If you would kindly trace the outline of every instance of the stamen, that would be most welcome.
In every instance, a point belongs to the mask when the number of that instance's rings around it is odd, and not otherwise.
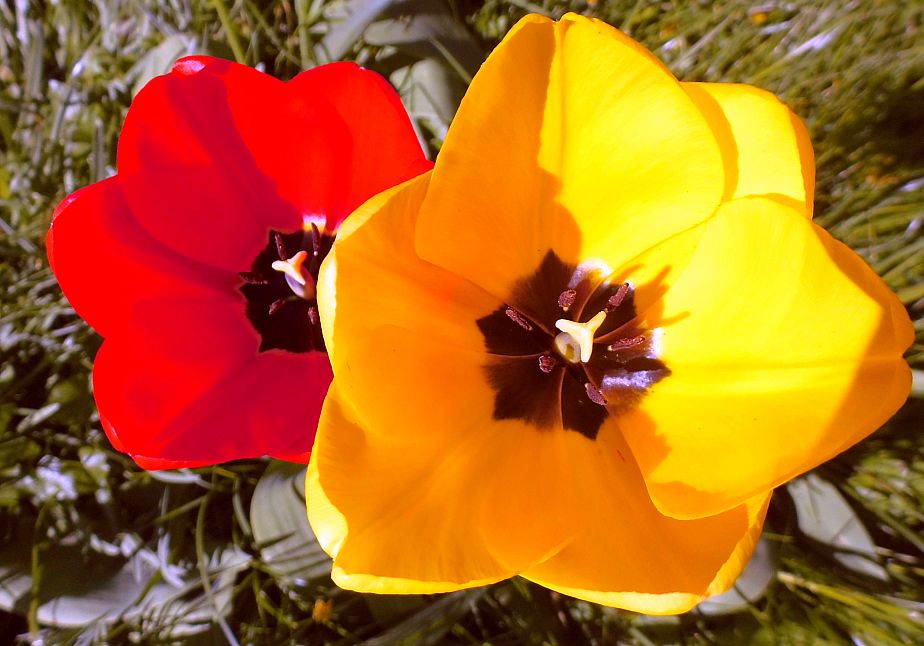
[[[591,319],[583,323],[573,321],[566,319],[558,319],[554,325],[563,332],[554,338],[555,346],[559,353],[567,360],[572,363],[581,362],[585,363],[589,361],[592,355],[594,335],[606,318],[606,311],[600,311]]]
[[[285,260],[273,261],[271,268],[284,274],[287,283],[290,288],[297,296],[307,299],[314,298],[315,294],[315,287],[314,282],[310,275],[306,276],[306,272],[303,271],[303,265],[308,255],[306,251],[302,250],[290,258]],[[307,280],[311,280],[310,285]]]
[[[603,406],[607,405],[607,401],[600,390],[596,388],[592,383],[588,382],[585,384],[585,388],[588,398],[594,403]]]
[[[245,283],[253,285],[265,285],[270,284],[268,280],[260,274],[253,272],[239,272],[239,276]]]
[[[613,295],[608,300],[605,307],[605,311],[609,314],[619,308],[627,295],[630,287],[628,283],[623,283]]]
[[[319,254],[321,246],[321,237],[320,232],[317,226],[314,222],[311,222],[311,233],[312,255],[316,256]]]
[[[632,348],[641,345],[646,341],[645,337],[640,335],[640,336],[631,337],[619,339],[607,347],[608,350],[615,351]]]
[[[516,310],[510,307],[506,307],[505,313],[510,319],[526,331],[530,331],[534,328],[525,316]]]
[[[277,313],[281,308],[287,304],[289,298],[281,298],[274,301],[270,304],[268,312],[271,316]]]
[[[539,356],[539,368],[542,372],[546,373],[550,373],[554,369],[557,362],[548,354],[543,354]]]
[[[325,350],[317,301],[317,279],[319,267],[332,247],[334,237],[325,233],[325,221],[321,217],[304,216],[301,229],[289,232],[269,230],[263,248],[236,281],[237,288],[246,300],[246,316],[261,338],[259,352],[277,349],[295,353],[304,353]]]
[[[560,294],[558,298],[558,304],[566,313],[576,300],[577,292],[573,289],[567,289]]]
[[[288,253],[286,249],[284,240],[282,236],[279,232],[274,232],[274,239],[278,255],[280,260],[284,261],[288,259]]]

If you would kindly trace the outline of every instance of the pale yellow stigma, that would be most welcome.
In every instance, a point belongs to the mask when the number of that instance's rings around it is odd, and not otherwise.
[[[307,251],[301,250],[293,256],[285,261],[281,260],[273,261],[271,268],[284,274],[287,283],[290,288],[296,295],[302,298],[310,298],[314,296],[314,291],[313,284],[309,290],[306,279],[302,271],[304,261],[308,258]]]
[[[594,335],[606,318],[606,311],[601,311],[588,321],[581,323],[565,319],[560,319],[555,322],[556,328],[562,331],[554,340],[556,348],[563,358],[572,363],[581,362],[585,363],[589,361],[592,355]]]

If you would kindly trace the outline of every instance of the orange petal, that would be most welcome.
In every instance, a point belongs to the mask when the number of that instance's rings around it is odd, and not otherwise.
[[[593,602],[650,614],[674,614],[686,611],[707,596],[720,593],[730,587],[749,559],[760,533],[770,495],[766,493],[722,514],[699,520],[678,520],[664,516],[653,506],[645,490],[645,484],[620,433],[618,423],[611,422],[601,431],[596,444],[572,433],[569,450],[560,457],[570,462],[577,479],[571,503],[579,508],[582,533],[559,553],[523,573],[526,578],[563,593]]]
[[[563,485],[553,446],[557,438],[510,424],[488,424],[454,433],[453,417],[416,435],[393,433],[380,426],[377,433],[367,432],[368,426],[339,389],[337,379],[326,402],[307,474],[308,518],[323,548],[335,558],[333,576],[339,586],[362,591],[384,593],[424,593],[457,590],[506,578],[558,549],[572,530],[571,518],[544,514],[534,503],[549,499],[557,508],[570,488]],[[539,471],[545,479],[528,488],[524,486]],[[404,401],[405,408],[413,408],[429,402]]]
[[[337,351],[341,338],[360,339],[382,322],[401,327],[410,335],[424,334],[452,345],[479,351],[483,346],[482,337],[473,321],[499,306],[498,301],[463,278],[418,258],[413,245],[413,237],[420,205],[428,189],[430,174],[426,173],[405,183],[377,195],[351,214],[339,230],[336,243],[321,268],[318,289],[319,310],[326,345],[336,372],[343,355]]]

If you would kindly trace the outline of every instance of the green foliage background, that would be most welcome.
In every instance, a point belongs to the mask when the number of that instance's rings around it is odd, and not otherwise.
[[[924,445],[922,441],[924,345],[924,62],[924,3],[865,0],[846,2],[687,2],[472,0],[172,0],[150,4],[131,0],[0,1],[0,582],[0,642],[86,643],[573,644],[924,644]],[[327,60],[353,59],[386,75],[399,88],[434,155],[469,77],[510,26],[528,10],[556,17],[568,9],[604,18],[653,49],[681,79],[749,82],[776,92],[802,116],[812,133],[818,161],[816,220],[863,255],[899,295],[914,317],[919,339],[907,355],[916,373],[915,395],[894,420],[872,438],[776,494],[759,554],[741,582],[741,595],[674,619],[648,618],[569,599],[520,580],[456,594],[397,598],[359,595],[339,590],[329,580],[329,563],[310,538],[300,498],[301,471],[289,465],[256,460],[191,471],[145,474],[107,444],[93,406],[89,376],[99,339],[69,308],[48,267],[42,243],[53,208],[67,193],[112,174],[119,129],[134,91],[181,55],[199,52],[236,59],[283,78]]]

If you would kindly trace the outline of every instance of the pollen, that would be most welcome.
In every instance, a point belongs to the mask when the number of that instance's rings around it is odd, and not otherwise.
[[[591,319],[582,323],[560,318],[555,323],[556,328],[562,331],[556,336],[554,341],[556,349],[563,358],[572,363],[587,363],[591,359],[595,334],[606,318],[606,311],[600,311]]]
[[[309,299],[314,297],[315,287],[312,280],[310,286],[306,277],[306,273],[303,269],[303,265],[308,256],[307,251],[301,250],[293,256],[285,260],[278,260],[273,262],[271,266],[274,270],[278,271],[284,274],[287,284],[294,293],[301,298]]]

